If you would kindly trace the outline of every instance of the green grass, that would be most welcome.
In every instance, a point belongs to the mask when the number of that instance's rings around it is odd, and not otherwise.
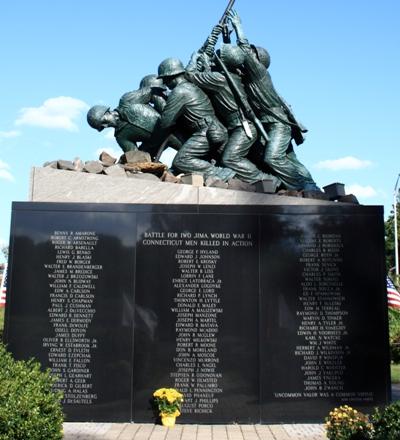
[[[400,364],[392,364],[391,367],[391,377],[392,383],[400,383]]]

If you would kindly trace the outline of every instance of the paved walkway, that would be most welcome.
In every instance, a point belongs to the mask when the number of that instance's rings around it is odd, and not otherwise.
[[[120,423],[64,423],[64,440],[326,440],[324,427],[320,424],[293,424],[269,425],[179,425],[179,421],[175,428],[169,429],[159,425],[150,424]],[[392,400],[400,400],[400,384],[392,385]]]
[[[188,425],[181,425],[177,424],[174,428],[169,429],[159,425],[149,424],[139,424],[81,423],[64,423],[64,440],[294,440],[326,440],[325,432],[322,425],[309,424],[299,425]]]

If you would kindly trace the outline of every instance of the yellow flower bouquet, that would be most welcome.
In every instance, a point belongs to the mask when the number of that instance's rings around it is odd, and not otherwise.
[[[343,405],[330,412],[328,417],[325,419],[325,423],[327,438],[331,440],[368,440],[372,438],[372,425],[369,421],[368,417],[362,413],[354,409],[347,405]]]
[[[181,405],[183,400],[183,396],[180,392],[173,388],[161,388],[156,390],[153,394],[154,401],[158,408],[159,414],[161,418],[163,425],[169,426],[173,426],[176,417],[180,416]]]

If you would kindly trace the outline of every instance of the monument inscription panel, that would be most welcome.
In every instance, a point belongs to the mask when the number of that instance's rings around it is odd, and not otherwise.
[[[79,212],[25,211],[14,212],[13,223],[13,292],[21,292],[11,295],[7,316],[7,343],[17,358],[36,357],[58,377],[56,388],[64,392],[63,404],[68,420],[129,420],[131,415],[130,402],[132,344],[134,257],[136,225],[133,218],[125,213],[101,213]]]
[[[194,214],[152,216],[151,221],[142,217],[140,223],[148,226],[138,233],[136,295],[137,325],[135,336],[134,371],[141,375],[139,381],[135,373],[134,419],[146,417],[144,403],[154,388],[169,384],[183,392],[185,397],[181,420],[189,422],[227,421],[238,420],[244,422],[258,420],[258,295],[258,225],[257,218],[250,216],[213,217]],[[138,325],[143,310],[152,311],[157,319],[151,341],[147,329]],[[140,349],[145,338],[151,351],[144,354]],[[150,267],[153,276],[144,276]],[[243,368],[246,364],[248,374],[243,376]]]
[[[287,216],[282,220],[267,216],[263,218],[261,231],[270,231],[261,238],[261,264],[265,264],[261,282],[261,315],[266,327],[269,319],[274,320],[273,324],[268,326],[268,332],[261,332],[262,398],[262,419],[265,423],[271,420],[271,413],[280,412],[279,418],[284,421],[293,420],[293,414],[299,415],[312,409],[314,420],[321,420],[334,405],[344,404],[373,406],[384,400],[387,391],[371,379],[371,374],[387,378],[387,363],[378,361],[379,355],[371,347],[380,345],[378,340],[385,331],[385,321],[378,322],[376,310],[382,310],[385,302],[384,292],[381,296],[374,293],[382,290],[382,281],[375,276],[377,270],[383,270],[381,254],[382,248],[375,248],[375,252],[371,252],[371,243],[381,247],[382,230],[369,219],[361,221],[359,217],[340,214],[327,216],[322,221],[320,216],[308,216],[306,221],[297,215]],[[267,261],[280,261],[268,268]],[[284,280],[284,274],[290,272],[291,276]],[[275,352],[274,358],[270,359],[270,352]],[[281,373],[287,367],[287,375]]]
[[[10,270],[10,292],[6,315],[6,343],[17,358],[36,357],[59,377],[56,387],[64,392],[63,402],[68,420],[121,421],[152,422],[155,417],[151,404],[152,393],[158,387],[175,387],[184,393],[181,423],[258,423],[294,421],[301,422],[320,421],[332,407],[346,403],[365,410],[388,401],[390,388],[383,246],[383,221],[381,208],[337,205],[313,206],[259,206],[255,207],[213,206],[17,203],[13,211]]]

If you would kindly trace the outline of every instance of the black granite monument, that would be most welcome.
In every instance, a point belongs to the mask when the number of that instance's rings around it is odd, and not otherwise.
[[[17,359],[25,359],[34,356],[59,377],[57,388],[64,390],[64,406],[68,421],[121,421],[152,422],[154,418],[150,402],[153,391],[160,387],[175,387],[185,394],[181,423],[253,423],[321,421],[331,408],[344,403],[366,410],[390,400],[390,385],[383,243],[383,217],[381,208],[339,204],[307,206],[231,206],[14,203],[13,208],[8,302],[6,312],[5,341]]]

